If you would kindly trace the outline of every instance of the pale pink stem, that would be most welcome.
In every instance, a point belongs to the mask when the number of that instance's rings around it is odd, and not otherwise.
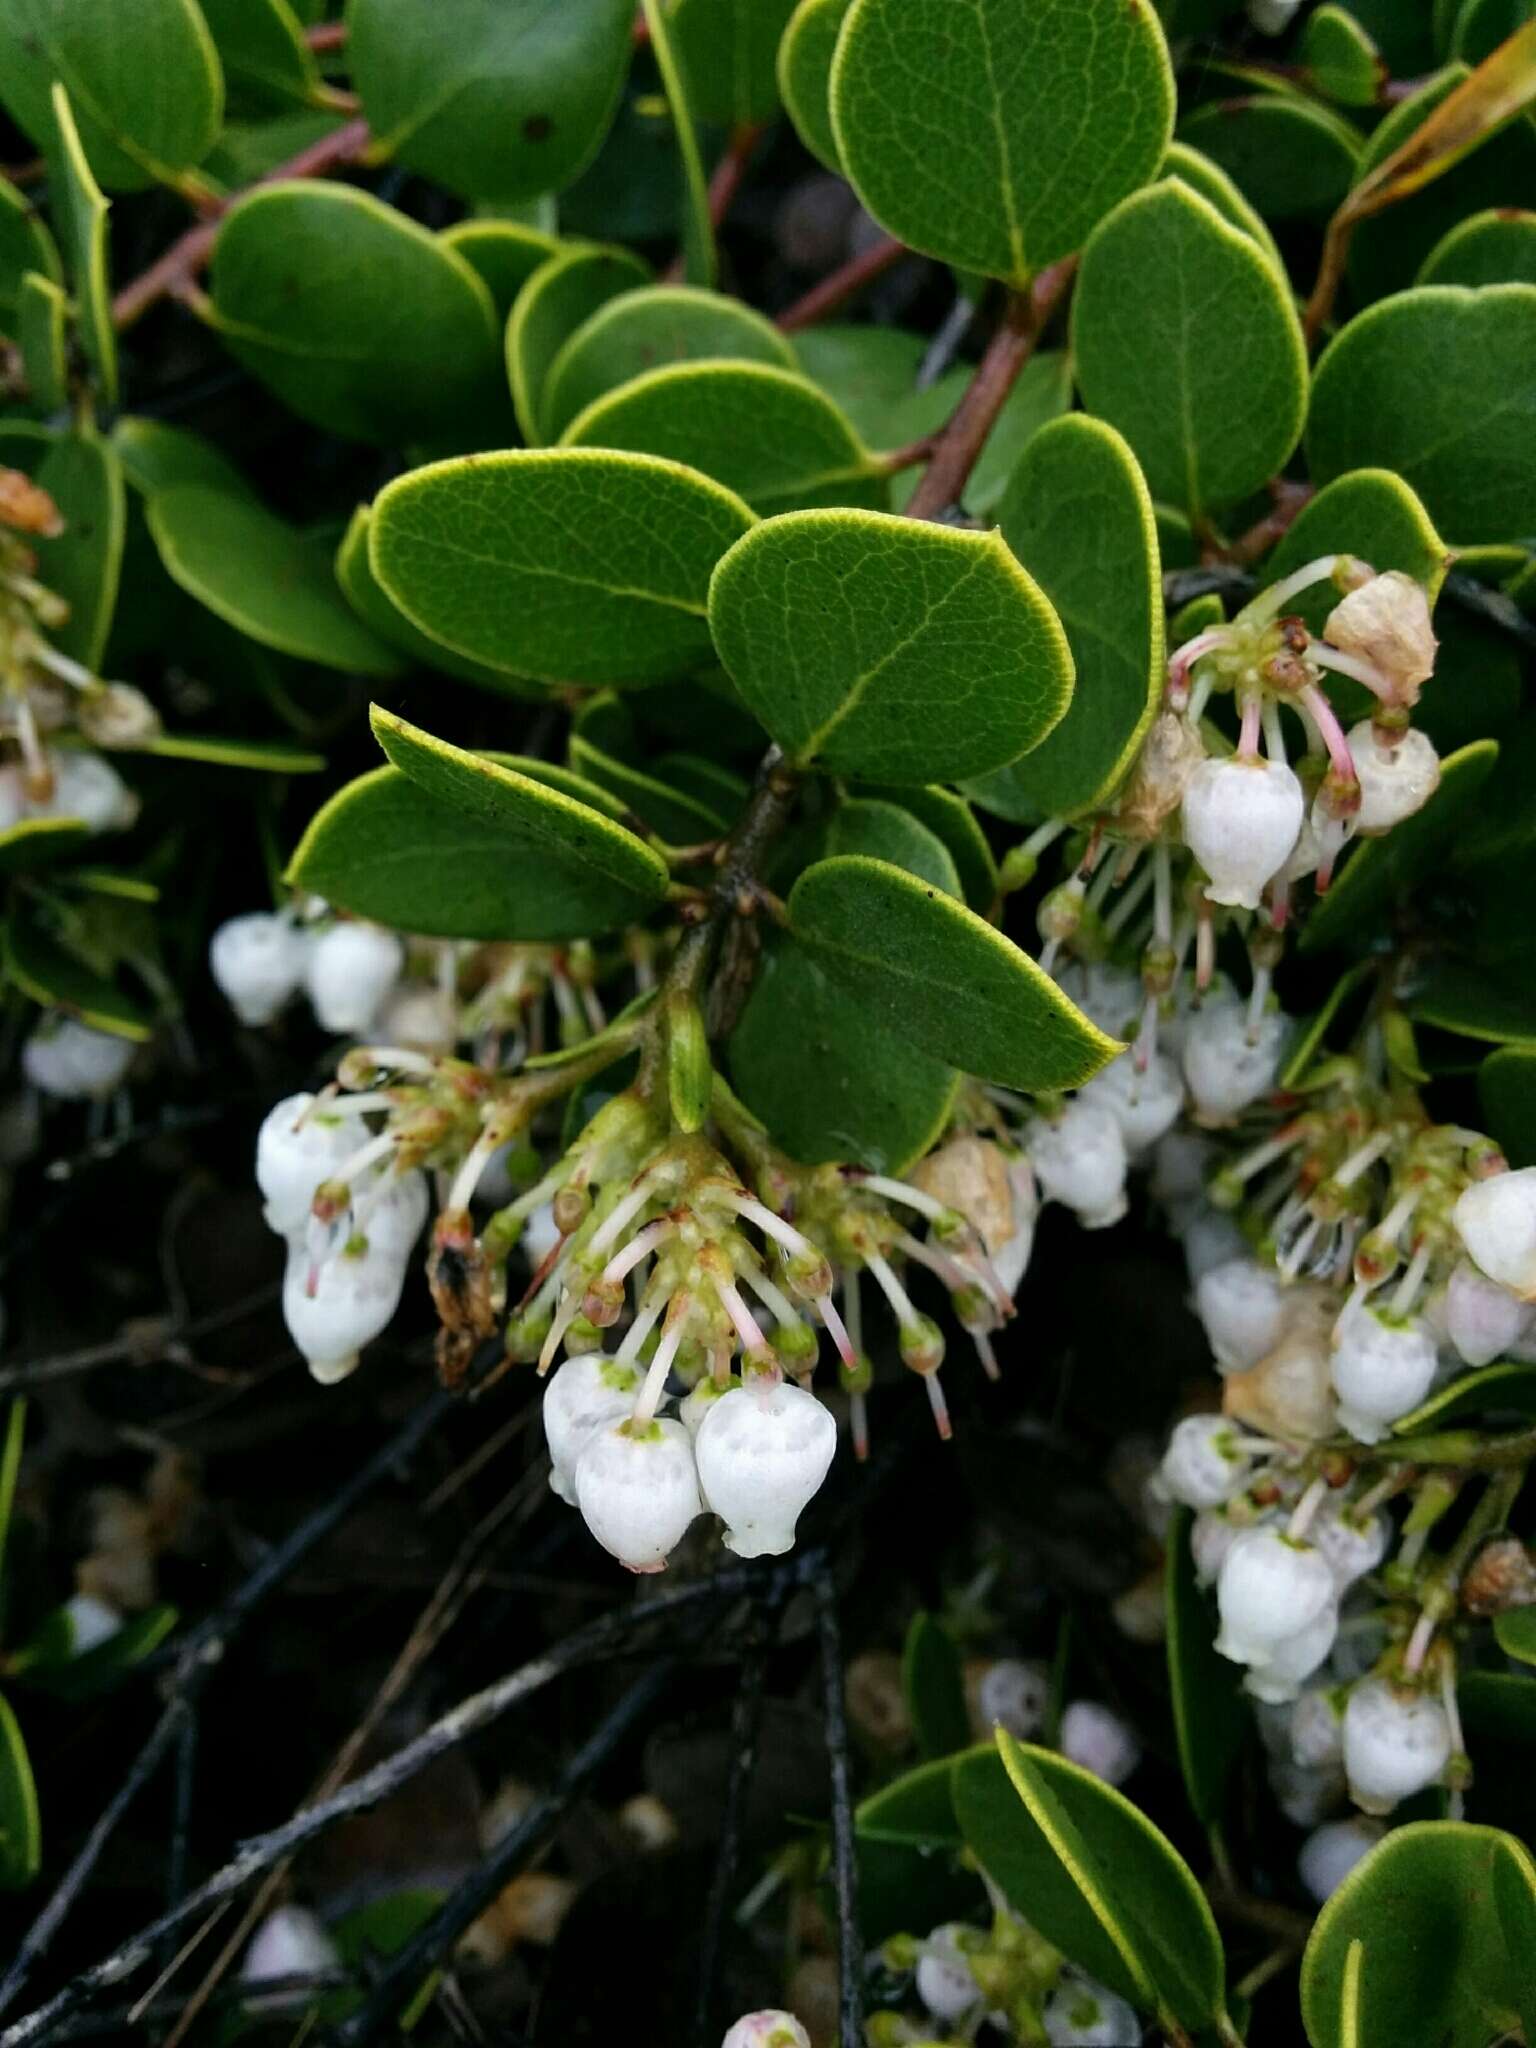
[[[816,1298],[814,1304],[834,1342],[835,1347],[844,1366],[851,1372],[857,1368],[857,1357],[842,1319],[830,1295],[824,1295]]]
[[[1240,759],[1252,760],[1257,758],[1262,724],[1262,698],[1256,693],[1245,698],[1242,709],[1241,724],[1237,751]]]
[[[1331,767],[1340,778],[1352,784],[1358,780],[1355,764],[1344,731],[1326,696],[1317,685],[1308,685],[1299,694],[1299,701],[1310,713],[1328,753]]]
[[[1229,637],[1228,628],[1222,627],[1209,629],[1186,642],[1169,657],[1167,665],[1168,676],[1167,697],[1174,708],[1181,708],[1187,700],[1189,670],[1196,661],[1224,644]]]
[[[1307,659],[1319,666],[1344,675],[1361,684],[1384,703],[1391,704],[1396,700],[1391,680],[1366,660],[1342,652],[1323,642],[1314,641],[1308,649]]]

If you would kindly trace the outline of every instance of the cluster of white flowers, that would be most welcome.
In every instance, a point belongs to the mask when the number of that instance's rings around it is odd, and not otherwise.
[[[319,914],[306,920],[295,911],[245,913],[222,924],[212,938],[208,955],[211,975],[242,1023],[258,1027],[272,1022],[303,988],[323,1030],[351,1037],[371,1029],[400,984],[406,949],[395,933],[361,921],[325,921],[323,906],[312,906]]]

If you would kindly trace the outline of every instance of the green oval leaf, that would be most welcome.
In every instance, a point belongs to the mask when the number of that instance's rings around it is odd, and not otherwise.
[[[1096,1978],[1143,2010],[1154,2010],[1165,2030],[1212,2028],[1224,2019],[1224,1958],[1209,1904],[1193,1875],[1169,1842],[1122,1794],[1054,1752],[1021,1743],[999,1730],[997,1754],[969,1754],[955,1765],[952,1784],[955,1809],[968,1845],[1010,1901],[1049,1941]]]
[[[382,148],[400,162],[467,198],[507,203],[563,189],[592,160],[616,110],[630,56],[633,5],[622,0],[474,0],[349,0],[348,64],[366,115]]]
[[[521,222],[496,219],[469,218],[441,231],[439,240],[474,269],[490,290],[497,321],[504,327],[516,299],[534,273],[558,254],[561,248],[556,236]]]
[[[17,1891],[34,1881],[41,1867],[40,1817],[35,1783],[25,1743],[14,1712],[7,1700],[0,1694],[0,1887]]]
[[[830,100],[830,74],[838,39],[853,0],[799,0],[784,30],[777,54],[777,84],[786,111],[805,147],[829,169],[841,175],[842,167],[832,123]]]
[[[727,125],[759,125],[771,119],[778,110],[776,62],[779,43],[796,0],[669,0],[668,19],[677,54],[686,74],[693,113],[698,121]]]
[[[482,432],[506,407],[491,295],[478,274],[455,251],[399,212],[354,188],[296,179],[250,192],[226,214],[212,255],[211,282],[214,320],[229,350],[302,418],[345,437],[388,446],[466,431]]]
[[[600,306],[648,279],[649,273],[643,261],[620,248],[578,246],[554,255],[533,273],[513,304],[505,332],[506,361],[517,421],[525,440],[533,446],[550,439],[543,422],[542,402],[549,371],[563,344]]]
[[[665,889],[665,868],[643,845],[601,812],[563,793],[574,779],[554,770],[542,785],[526,770],[544,765],[492,757],[506,778],[488,793],[484,784],[473,786],[485,812],[459,801],[465,774],[447,803],[395,766],[377,770],[346,786],[314,817],[288,867],[287,880],[353,912],[413,933],[451,938],[547,941],[595,936],[645,916]],[[438,759],[439,789],[449,788],[456,764]],[[418,773],[433,772],[417,757]]]
[[[978,915],[888,863],[860,856],[820,860],[798,879],[789,900],[790,926],[827,974],[888,1025],[897,1026],[921,1049],[983,1079],[1028,1091],[1077,1087],[1122,1049],[1086,1019],[1027,955]]]
[[[1284,260],[1265,221],[1248,200],[1228,173],[1203,153],[1177,138],[1170,146],[1162,166],[1162,177],[1175,177],[1208,201],[1229,224],[1248,235],[1271,261],[1278,277],[1287,278]]]
[[[29,270],[22,278],[13,306],[14,330],[32,406],[41,413],[56,413],[66,404],[68,395],[67,337],[69,302],[61,286],[45,276]]]
[[[640,819],[664,840],[679,846],[723,836],[736,812],[726,815],[715,801],[706,801],[672,786],[636,761],[640,751],[626,705],[612,695],[591,700],[580,714],[571,735],[569,754],[572,767],[600,788],[607,790],[624,809]]]
[[[1306,444],[1314,475],[1321,484],[1355,467],[1375,465],[1398,472],[1416,491],[1436,524],[1458,544],[1507,540],[1536,529],[1536,286],[1512,284],[1473,290],[1448,286],[1421,287],[1400,293],[1358,316],[1329,344],[1316,369]]]
[[[861,1931],[868,1941],[882,1941],[894,1933],[930,1927],[976,1910],[981,1897],[975,1872],[960,1867],[961,1840],[950,1790],[953,1762],[946,1759],[918,1766],[869,1797],[855,1811]]]
[[[195,735],[180,731],[173,735],[162,733],[144,750],[160,758],[192,761],[250,771],[285,775],[315,773],[327,766],[324,756],[281,741],[250,740],[218,735]]]
[[[1221,1823],[1231,1772],[1247,1739],[1251,1716],[1233,1665],[1215,1651],[1216,1620],[1213,1605],[1197,1583],[1189,1539],[1193,1516],[1187,1508],[1175,1509],[1167,1533],[1165,1587],[1166,1609],[1166,1652],[1179,1761],[1189,1802],[1196,1818],[1209,1829]]]
[[[1152,7],[1102,0],[914,0],[855,0],[840,35],[832,72],[831,109],[839,156],[863,204],[887,230],[926,255],[1021,286],[1045,266],[1081,247],[1098,220],[1155,173],[1171,136],[1174,84],[1160,26]]]
[[[998,513],[1003,537],[1049,598],[1065,629],[1077,672],[1072,698],[1060,723],[1025,757],[971,787],[985,807],[996,785],[1004,785],[1008,806],[1002,815],[1064,816],[1103,803],[1128,771],[1155,712],[1164,682],[1163,614],[1159,552],[1152,502],[1135,456],[1109,424],[1077,413],[1040,428],[1024,452]]]
[[[1513,208],[1488,209],[1459,222],[1429,251],[1415,281],[1422,285],[1456,285],[1475,289],[1490,284],[1515,282],[1536,285],[1536,213]]]
[[[198,434],[156,419],[124,414],[114,422],[110,437],[128,483],[145,495],[180,485],[208,486],[238,495],[251,495],[251,489],[242,473],[215,444]]]
[[[153,1022],[141,1004],[66,948],[29,915],[13,914],[4,928],[3,953],[6,975],[33,1001],[65,1011],[98,1030],[140,1042],[150,1037]]]
[[[1354,180],[1361,149],[1360,133],[1327,109],[1298,96],[1261,94],[1209,102],[1193,111],[1181,126],[1181,138],[1205,153],[1230,176],[1249,202],[1268,220],[1325,219],[1336,209]]]
[[[937,785],[895,787],[876,784],[861,785],[860,795],[891,800],[929,829],[948,851],[956,868],[963,895],[972,908],[986,913],[997,893],[998,871],[989,843],[966,799]]]
[[[666,457],[706,474],[733,491],[761,515],[820,506],[884,507],[889,495],[885,472],[857,437],[848,421],[812,383],[794,373],[760,364],[700,361],[654,370],[599,398],[573,419],[561,437],[561,445],[615,448]]]
[[[828,856],[864,856],[885,861],[959,900],[961,892],[956,866],[941,840],[898,802],[856,798],[840,803],[827,828],[824,850]]]
[[[93,671],[99,671],[117,603],[126,530],[126,497],[121,465],[111,445],[87,425],[55,438],[33,473],[35,482],[53,498],[65,523],[63,534],[35,541],[39,578],[69,603],[70,617],[51,636],[63,651]]]
[[[1176,178],[1164,181],[1124,201],[1095,231],[1083,255],[1071,322],[1077,378],[1086,405],[1121,431],[1138,457],[1153,495],[1196,516],[1246,496],[1282,469],[1299,440],[1306,410],[1306,350],[1290,293],[1250,237],[1227,223],[1208,202]]]
[[[1352,107],[1375,106],[1389,70],[1371,37],[1350,12],[1330,1],[1309,16],[1303,28],[1299,52],[1309,83],[1327,98]]]
[[[145,506],[149,528],[168,574],[192,597],[252,639],[298,658],[345,671],[385,677],[400,673],[403,663],[353,615],[335,579],[326,547],[297,532],[250,497],[199,485],[182,485],[154,493]]]
[[[66,90],[61,83],[52,88],[52,133],[46,149],[52,210],[66,276],[75,296],[78,333],[83,355],[95,373],[104,400],[115,405],[118,394],[118,362],[107,253],[107,204],[88,164]]]
[[[322,87],[318,66],[304,35],[303,26],[287,0],[198,0],[230,87],[247,95],[258,108],[311,103]]]
[[[1504,1411],[1536,1416],[1536,1367],[1517,1363],[1495,1364],[1464,1374],[1439,1390],[1424,1403],[1392,1425],[1396,1433],[1404,1437],[1436,1432],[1474,1416],[1494,1414]]]
[[[903,1692],[921,1757],[932,1759],[951,1756],[970,1745],[971,1737],[959,1654],[951,1637],[933,1615],[921,1610],[913,1617],[904,1642],[902,1661]]]
[[[1506,1655],[1528,1664],[1536,1665],[1536,1607],[1527,1606],[1496,1615],[1494,1622],[1494,1634],[1499,1647]]]
[[[64,276],[57,247],[43,217],[25,194],[7,179],[0,177],[0,315],[14,320],[22,280],[29,271],[58,284]]]
[[[372,515],[369,507],[357,508],[338,549],[334,567],[336,580],[350,605],[371,633],[421,664],[497,694],[532,701],[546,701],[543,687],[453,652],[415,626],[376,581],[369,557],[369,537]]]
[[[1432,964],[1408,990],[1405,1006],[1411,1019],[1482,1042],[1536,1045],[1536,1023],[1527,986],[1511,986],[1496,974],[1450,960]]]
[[[887,1026],[845,988],[825,974],[813,954],[790,933],[775,933],[768,938],[746,1005],[728,1043],[730,1081],[740,1097],[790,1155],[808,1166],[845,1159],[879,1172],[901,1174],[936,1144],[949,1120],[960,1078],[952,1066],[917,1049],[901,1025]],[[785,1030],[786,1017],[795,1019],[795,1030]]]
[[[673,7],[665,0],[641,0],[642,13],[670,114],[681,170],[681,204],[682,277],[689,284],[708,288],[716,282],[718,259],[707,182],[696,127],[697,119],[688,71],[673,32]]]
[[[1361,469],[1337,477],[1306,504],[1265,564],[1265,582],[1277,581],[1324,554],[1349,552],[1379,571],[1398,570],[1422,584],[1433,607],[1452,557],[1415,492],[1397,475],[1386,469]],[[1338,596],[1327,585],[1299,594],[1294,609],[1319,633]]]
[[[137,0],[127,9],[114,0],[10,0],[0,23],[4,99],[20,124],[46,148],[54,122],[49,105],[49,85],[58,80],[69,93],[92,172],[107,187],[126,191],[170,181],[202,159],[219,133],[223,110],[223,80],[216,47],[195,0]]]
[[[746,305],[721,294],[680,285],[654,285],[627,291],[607,301],[571,334],[550,366],[538,414],[548,438],[556,438],[584,409],[633,378],[664,365],[708,358],[746,359],[792,369],[796,362],[791,344],[765,318]]]
[[[1511,1046],[1494,1053],[1483,1061],[1478,1071],[1478,1088],[1485,1125],[1515,1169],[1536,1164],[1536,1051]]]
[[[375,502],[370,537],[372,571],[391,598],[417,627],[461,654],[541,681],[610,684],[667,679],[702,665],[710,653],[706,609],[711,573],[721,556],[755,521],[737,496],[690,469],[651,457],[588,449],[506,453],[429,465],[392,482]]]
[[[892,783],[958,779],[1001,766],[1039,743],[1066,711],[1073,664],[1065,635],[1049,603],[1000,538],[867,512],[822,510],[788,514],[763,523],[735,545],[713,574],[708,608],[716,649],[747,703],[785,752],[801,764]]]
[[[1406,2042],[1435,2042],[1439,2048],[1484,2048],[1517,2026],[1530,2007],[1530,1959],[1536,1940],[1536,1866],[1522,1843],[1496,1829],[1449,1821],[1423,1821],[1395,1827],[1356,1867],[1318,1915],[1301,1964],[1301,2007],[1311,2048],[1402,2048]]]
[[[1442,761],[1440,785],[1426,806],[1382,837],[1354,843],[1327,895],[1312,906],[1301,928],[1299,943],[1302,952],[1320,951],[1335,945],[1369,949],[1386,924],[1393,902],[1433,874],[1476,802],[1498,759],[1498,743],[1484,740],[1463,748]]]
[[[35,818],[26,820],[0,833],[0,875],[24,874],[58,864],[83,848],[94,835],[81,821],[67,818]]]

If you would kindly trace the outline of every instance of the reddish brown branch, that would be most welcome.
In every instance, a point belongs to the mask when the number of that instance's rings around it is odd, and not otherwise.
[[[1304,507],[1315,494],[1315,487],[1307,483],[1277,477],[1268,486],[1273,508],[1224,548],[1208,551],[1209,559],[1247,566],[1259,560],[1283,537]]]
[[[129,327],[165,296],[180,296],[191,286],[209,259],[222,217],[243,194],[238,192],[220,201],[216,215],[186,232],[149,267],[125,286],[113,301],[113,322],[120,331]],[[324,136],[256,182],[262,184],[323,175],[356,161],[371,143],[371,133],[365,121],[354,120]]]
[[[348,26],[344,21],[319,23],[306,31],[306,40],[311,50],[319,54],[335,52],[345,46],[348,38]]]
[[[908,253],[906,246],[894,238],[886,238],[871,245],[820,282],[779,316],[776,324],[782,332],[793,332],[818,323],[842,307],[848,300],[888,271]]]
[[[1015,382],[1033,352],[1044,325],[1071,282],[1077,263],[1075,255],[1039,274],[1028,293],[1012,294],[1002,321],[956,409],[939,434],[930,463],[907,508],[907,517],[933,519],[958,503],[988,437]]]
[[[711,177],[708,189],[708,210],[712,226],[718,231],[723,224],[743,180],[752,154],[764,131],[763,124],[743,123],[733,128],[727,145]]]

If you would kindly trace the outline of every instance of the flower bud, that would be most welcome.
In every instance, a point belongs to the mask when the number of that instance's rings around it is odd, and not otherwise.
[[[781,1555],[792,1548],[798,1517],[823,1482],[836,1450],[836,1423],[817,1397],[787,1382],[745,1385],[726,1394],[711,1407],[699,1429],[696,1444],[699,1489],[707,1506],[725,1522],[725,1545],[740,1556]]]
[[[1225,1417],[1218,1415],[1196,1415],[1183,1418],[1175,1425],[1159,1471],[1163,1487],[1175,1502],[1194,1509],[1210,1509],[1226,1501],[1246,1483],[1251,1460],[1232,1449],[1233,1427]]]
[[[1244,1679],[1245,1690],[1253,1697],[1270,1705],[1284,1705],[1296,1700],[1306,1680],[1316,1672],[1330,1652],[1338,1631],[1339,1615],[1337,1604],[1331,1600],[1308,1624],[1273,1645],[1266,1657],[1252,1665]]]
[[[366,1203],[353,1210],[358,1232],[366,1238],[369,1248],[402,1261],[409,1257],[426,1222],[430,1201],[426,1174],[418,1170],[387,1173],[376,1192],[371,1191]]]
[[[307,1978],[341,1970],[341,1955],[316,1915],[307,1908],[290,1904],[277,1907],[260,1922],[245,1953],[240,1978],[249,1988],[293,1978]],[[296,1999],[312,1997],[310,1993],[295,1992]]]
[[[974,1698],[975,1716],[984,1735],[989,1737],[993,1729],[1000,1726],[1021,1741],[1035,1738],[1043,1727],[1050,1697],[1050,1672],[1043,1663],[1015,1658],[1000,1658],[985,1665],[976,1681]]]
[[[1142,2038],[1141,2022],[1133,2009],[1123,1998],[1078,1973],[1067,1972],[1041,2011],[1041,2022],[1051,2048],[1135,2048]]]
[[[1387,1517],[1377,1511],[1362,1522],[1348,1507],[1330,1502],[1325,1503],[1311,1524],[1310,1539],[1325,1557],[1341,1592],[1376,1568],[1384,1560],[1392,1535],[1392,1526]]]
[[[1343,1754],[1343,1720],[1342,1703],[1336,1692],[1320,1686],[1302,1692],[1291,1707],[1288,1726],[1290,1752],[1298,1766],[1311,1769],[1340,1762]]]
[[[811,2048],[811,2036],[794,2016],[782,2010],[765,2010],[742,2017],[728,2030],[720,2048]]]
[[[698,1433],[711,1409],[730,1392],[741,1388],[741,1380],[733,1374],[723,1384],[716,1380],[712,1372],[706,1370],[678,1404],[677,1415],[695,1441],[696,1458]]]
[[[1364,1857],[1383,1839],[1385,1831],[1381,1823],[1359,1814],[1346,1820],[1328,1823],[1315,1829],[1302,1844],[1297,1860],[1298,1875],[1305,1889],[1319,1906],[1327,1901]]]
[[[1305,813],[1304,795],[1294,771],[1278,762],[1232,757],[1203,761],[1194,772],[1182,798],[1183,837],[1209,879],[1206,894],[1215,903],[1256,910],[1264,886],[1282,868],[1296,844]]]
[[[1221,1628],[1216,1644],[1217,1651],[1236,1662],[1251,1665],[1265,1664],[1283,1642],[1297,1635],[1335,1602],[1336,1592],[1332,1574],[1322,1554],[1310,1545],[1294,1541],[1275,1528],[1256,1528],[1245,1532],[1232,1546],[1222,1566],[1217,1588]]]
[[[691,1438],[681,1422],[657,1420],[636,1431],[626,1422],[594,1432],[577,1459],[575,1481],[578,1506],[594,1538],[632,1572],[657,1573],[702,1508]]]
[[[380,1038],[391,1046],[402,1046],[432,1055],[451,1054],[459,1036],[458,1006],[448,993],[418,981],[401,985],[387,996],[378,1013],[377,1026]]]
[[[1528,1332],[1536,1318],[1536,1309],[1479,1272],[1468,1260],[1462,1260],[1451,1274],[1444,1297],[1443,1312],[1447,1337],[1464,1364],[1480,1368],[1503,1356]]]
[[[1059,1735],[1061,1752],[1070,1760],[1112,1786],[1119,1786],[1136,1770],[1141,1758],[1141,1744],[1127,1723],[1105,1704],[1089,1700],[1071,1701],[1062,1714]]]
[[[925,1315],[918,1315],[910,1322],[902,1326],[899,1332],[899,1351],[904,1365],[915,1372],[924,1375],[937,1372],[942,1365],[946,1348],[943,1333],[934,1319]]]
[[[268,1113],[257,1136],[256,1181],[266,1203],[264,1214],[269,1228],[287,1237],[305,1228],[316,1189],[359,1148],[368,1133],[360,1116],[350,1111],[344,1096],[319,1103],[313,1095],[303,1092],[280,1100]]]
[[[96,1648],[116,1635],[124,1625],[122,1613],[99,1597],[89,1592],[78,1592],[65,1603],[64,1612],[70,1628],[70,1655],[80,1656]]]
[[[1058,985],[1071,1001],[1103,1031],[1117,1039],[1129,1036],[1142,1009],[1144,996],[1139,974],[1107,962],[1086,963],[1069,962],[1058,974]]]
[[[333,1384],[356,1370],[362,1348],[386,1328],[397,1308],[406,1278],[406,1265],[399,1257],[369,1247],[355,1250],[348,1245],[316,1266],[302,1242],[291,1244],[282,1295],[283,1315],[295,1345],[306,1358],[312,1377],[322,1384]]]
[[[933,2017],[946,2022],[959,2021],[975,2009],[983,1993],[965,1955],[965,1943],[980,1944],[977,1931],[961,1923],[949,1923],[933,1929],[925,1940],[917,1960],[915,1986],[918,1998]]]
[[[542,1419],[552,1466],[549,1484],[559,1498],[575,1506],[575,1469],[581,1453],[594,1433],[623,1421],[633,1408],[641,1382],[640,1373],[598,1352],[566,1358],[546,1382],[542,1403]]]
[[[1205,1509],[1196,1514],[1190,1529],[1191,1554],[1198,1582],[1203,1586],[1210,1586],[1216,1582],[1225,1559],[1233,1544],[1250,1524],[1234,1520],[1221,1509]]]
[[[1195,1288],[1195,1308],[1210,1343],[1217,1368],[1223,1374],[1248,1370],[1274,1349],[1282,1336],[1288,1308],[1286,1290],[1273,1268],[1247,1256],[1226,1261],[1201,1277]]]
[[[1269,1783],[1281,1812],[1297,1828],[1313,1828],[1342,1803],[1346,1792],[1344,1772],[1341,1765],[1326,1765],[1315,1768],[1301,1768],[1287,1755],[1269,1758],[1267,1769]]]
[[[313,939],[306,970],[307,988],[319,1022],[325,1030],[341,1034],[361,1032],[371,1024],[404,965],[404,949],[397,936],[374,925],[341,921]]]
[[[287,917],[258,911],[227,920],[216,929],[209,947],[209,966],[213,979],[243,1024],[260,1027],[271,1022],[295,993],[305,977],[309,943]]]
[[[1277,1011],[1266,1012],[1251,1033],[1245,1007],[1233,1000],[1208,1002],[1190,1021],[1181,1055],[1184,1072],[1199,1122],[1211,1126],[1231,1123],[1275,1086],[1289,1029],[1288,1020]]]
[[[22,1071],[27,1081],[45,1095],[67,1100],[102,1099],[113,1093],[124,1079],[138,1048],[131,1040],[97,1030],[71,1017],[59,1016],[46,1019],[29,1035],[22,1049]]]
[[[97,689],[85,691],[78,700],[77,721],[81,733],[98,746],[119,749],[143,748],[151,745],[161,732],[160,717],[143,692],[133,686],[118,682],[104,682]]]
[[[1439,1780],[1451,1758],[1451,1731],[1442,1705],[1428,1696],[1397,1690],[1383,1678],[1363,1680],[1350,1694],[1344,1720],[1344,1759],[1351,1797],[1367,1814],[1386,1815],[1400,1802]]]
[[[1119,1123],[1105,1108],[1078,1100],[1069,1103],[1058,1117],[1033,1122],[1027,1135],[1029,1156],[1045,1197],[1074,1209],[1085,1229],[1105,1228],[1119,1221],[1126,1212],[1126,1149]]]
[[[1145,1069],[1139,1069],[1133,1056],[1127,1052],[1114,1060],[1079,1091],[1078,1101],[1107,1110],[1119,1125],[1129,1159],[1136,1161],[1148,1152],[1173,1126],[1182,1108],[1184,1097],[1182,1078],[1174,1063],[1162,1053],[1153,1054]]]
[[[1404,732],[1395,744],[1387,745],[1369,719],[1354,726],[1346,737],[1360,783],[1360,805],[1355,821],[1356,830],[1366,836],[1380,836],[1423,808],[1438,787],[1441,773],[1439,756],[1428,737],[1414,728]]]
[[[1192,1285],[1196,1285],[1209,1272],[1235,1258],[1252,1258],[1251,1248],[1234,1220],[1202,1201],[1188,1209],[1175,1227],[1182,1246],[1187,1274]]]
[[[1536,1302],[1536,1166],[1494,1174],[1467,1187],[1456,1201],[1452,1220],[1470,1256],[1483,1274],[1525,1302]]]
[[[1419,584],[1402,572],[1391,571],[1375,576],[1346,595],[1332,611],[1324,626],[1325,639],[1340,651],[1369,663],[1390,684],[1394,704],[1409,709],[1417,700],[1421,684],[1433,674],[1437,646],[1425,592]]]
[[[1392,1423],[1415,1408],[1428,1393],[1437,1369],[1437,1349],[1433,1338],[1421,1319],[1398,1317],[1361,1301],[1341,1315],[1337,1328],[1330,1375],[1338,1398],[1338,1419],[1345,1429],[1362,1442],[1375,1443],[1385,1438]]]
[[[94,834],[127,829],[138,819],[139,800],[109,762],[95,752],[59,749],[52,756],[54,787],[52,796],[45,801],[29,803],[30,814],[39,818],[76,818]]]

